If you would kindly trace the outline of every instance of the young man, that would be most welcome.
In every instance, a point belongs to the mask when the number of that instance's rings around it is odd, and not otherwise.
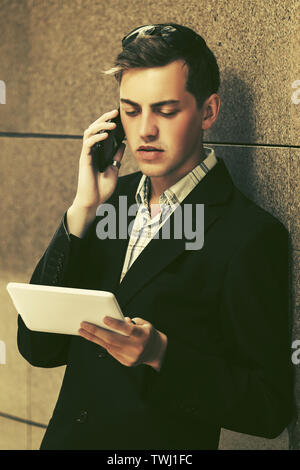
[[[76,196],[34,273],[30,282],[110,291],[114,293],[126,318],[125,323],[107,318],[107,325],[123,332],[126,336],[83,322],[77,336],[56,335],[29,331],[19,317],[18,343],[21,354],[33,365],[43,367],[67,366],[59,398],[42,443],[41,449],[218,449],[220,428],[271,438],[282,433],[292,416],[293,396],[288,317],[288,233],[279,221],[244,196],[234,185],[223,161],[215,156],[213,149],[202,145],[203,132],[216,122],[220,108],[218,67],[215,58],[202,38],[190,29],[174,24],[140,26],[121,41],[123,48],[112,70],[120,84],[120,114],[129,147],[140,168],[139,172],[117,178],[125,146],[121,146],[114,158],[114,164],[100,174],[93,164],[90,151],[95,142],[105,140],[115,125],[108,121],[119,114],[117,110],[106,113],[89,126],[84,135]],[[127,217],[133,228],[127,237],[99,237],[104,203],[113,207],[119,220],[123,210],[120,196],[126,196],[127,207],[137,204],[138,212]],[[204,204],[204,243],[192,246],[185,230],[179,238],[174,231],[192,222],[200,227],[198,216]],[[168,222],[170,229],[168,238],[160,236]]]

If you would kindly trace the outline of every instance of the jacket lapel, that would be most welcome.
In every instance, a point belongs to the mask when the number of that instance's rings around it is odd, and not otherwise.
[[[121,308],[125,306],[135,294],[157,274],[183,252],[186,250],[186,243],[191,241],[186,238],[182,229],[182,239],[175,239],[171,237],[170,239],[155,238],[151,240],[129,269],[122,281],[116,288],[115,293]],[[214,222],[223,214],[226,209],[226,204],[230,198],[233,188],[233,183],[223,160],[217,158],[218,162],[215,166],[188,195],[181,204],[204,204],[204,245],[205,243],[205,235]],[[121,264],[123,265],[124,258],[128,243],[128,240],[117,240],[115,253],[116,259],[123,260]],[[129,197],[129,203],[135,203],[135,192],[131,191]],[[177,208],[170,217],[170,227],[173,227],[175,212],[182,209]],[[119,275],[122,273],[119,269]]]
[[[129,239],[128,235],[124,236],[124,229],[128,229],[129,224],[133,223],[136,215],[128,216],[127,214],[128,208],[135,204],[135,195],[142,173],[138,171],[137,175],[128,181],[124,181],[124,187],[117,187],[115,191],[116,200],[114,197],[111,202],[113,206],[117,208],[115,224],[115,238],[111,237],[105,239],[101,241],[100,259],[96,261],[96,265],[100,266],[99,269],[103,270],[103,263],[105,267],[105,275],[102,279],[101,286],[101,290],[106,290],[114,292],[118,289],[120,284],[119,282],[124,261],[128,245]],[[119,203],[119,194],[126,195],[126,207],[122,207]],[[126,227],[122,224],[120,214],[123,213],[123,215],[126,220]],[[96,224],[96,229],[99,222],[98,218]],[[99,242],[96,237],[96,241],[97,247]],[[97,248],[95,248],[95,252],[97,252]],[[98,277],[101,277],[100,272]],[[101,221],[102,216],[100,216]]]

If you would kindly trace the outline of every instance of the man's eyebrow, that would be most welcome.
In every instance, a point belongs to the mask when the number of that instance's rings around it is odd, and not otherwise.
[[[158,107],[171,104],[178,104],[181,102],[178,100],[166,100],[151,104],[151,107]],[[119,100],[123,103],[126,103],[135,107],[139,107],[141,105],[131,100],[122,98]]]

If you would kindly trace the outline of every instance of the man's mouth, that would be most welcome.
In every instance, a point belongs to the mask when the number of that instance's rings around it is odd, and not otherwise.
[[[154,152],[158,151],[162,152],[164,150],[155,147],[149,146],[140,146],[138,149],[138,151],[144,151],[148,152],[147,151],[151,152],[156,151]]]
[[[139,156],[140,156],[142,160],[151,161],[155,161],[161,157],[161,155],[159,155],[165,151],[161,149],[151,146],[141,146],[136,150],[139,152]]]

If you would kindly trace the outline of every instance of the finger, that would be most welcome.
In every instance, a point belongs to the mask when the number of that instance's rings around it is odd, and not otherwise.
[[[116,153],[113,157],[112,159],[112,163],[106,168],[105,172],[108,174],[112,171],[117,175],[119,171],[120,168],[113,163],[115,161],[120,163],[123,157],[126,145],[123,143],[122,142]]]
[[[118,115],[118,109],[114,109],[112,110],[107,112],[102,115],[93,122],[90,126],[94,125],[94,124],[112,119]]]
[[[82,322],[80,325],[82,329],[106,342],[106,343],[110,345],[114,345],[118,347],[123,347],[128,345],[128,338],[132,329],[133,325],[130,327],[128,323],[122,322],[127,328],[122,329],[118,328],[111,324],[107,326],[116,330],[117,331],[112,331],[109,329],[100,327],[96,325],[86,322]]]
[[[85,339],[90,341],[102,347],[107,350],[108,353],[122,364],[126,366],[131,366],[135,365],[134,361],[132,360],[127,356],[123,354],[123,348],[118,348],[117,346],[108,344],[104,341],[98,337],[91,334],[84,330],[80,329],[79,332],[81,336]]]
[[[93,334],[89,331],[85,330],[87,329],[80,328],[78,331],[79,335],[86,339],[95,343],[101,346],[106,349],[107,349],[108,345],[103,339]]]
[[[112,130],[116,127],[116,123],[112,122],[104,122],[96,124],[90,126],[85,130],[83,135],[84,139],[85,140],[86,140],[92,136],[101,134],[105,132],[106,131]]]
[[[130,336],[134,326],[131,322],[124,321],[107,316],[103,318],[103,322],[108,326],[114,329],[124,333],[129,336]]]
[[[80,334],[88,339],[97,338],[101,341],[101,345],[105,345],[106,348],[109,345],[114,345],[117,347],[121,347],[125,344],[124,340],[125,336],[121,335],[117,332],[114,332],[109,330],[87,322],[82,322],[80,325],[79,334]]]
[[[106,122],[102,122],[96,123],[88,127],[90,128],[86,129],[92,133],[97,133],[103,130],[111,130],[115,128],[117,124],[115,122],[111,122],[105,121]]]
[[[93,146],[96,142],[99,142],[106,139],[108,137],[108,133],[106,132],[103,133],[94,135],[93,135],[86,140],[85,141],[83,144],[84,149],[85,148],[89,148]]]
[[[100,337],[91,333],[84,329],[79,329],[78,331],[79,335],[83,337],[83,338],[92,342],[102,347],[108,351],[109,353],[111,350],[118,351],[120,354],[123,349],[123,346],[119,346],[118,344],[110,344]]]
[[[121,143],[121,144],[113,158],[113,160],[120,162],[121,162],[122,159],[125,151],[126,145],[123,143]],[[118,167],[113,167],[116,168]]]
[[[114,110],[108,112],[102,115],[96,120],[92,123],[89,126],[84,132],[84,136],[88,137],[94,133],[104,128],[107,129],[112,129],[115,127],[116,123],[114,122],[110,122],[110,120],[115,118],[118,114],[118,109],[114,109]]]

